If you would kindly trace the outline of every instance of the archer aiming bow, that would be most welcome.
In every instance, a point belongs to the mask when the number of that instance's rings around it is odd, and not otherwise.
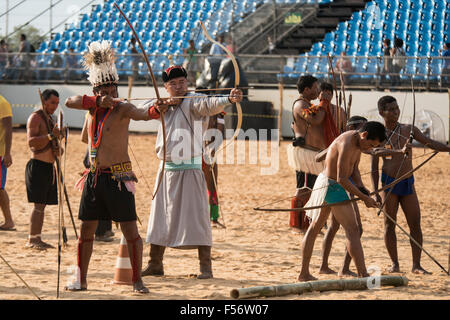
[[[148,69],[148,71],[151,77],[153,86],[158,100],[161,99],[158,88],[157,84],[156,79],[152,70],[152,68],[146,53],[145,54],[145,49],[142,44],[138,35],[129,20],[120,8],[115,2],[114,5],[119,12],[126,21],[132,32],[141,50],[142,55],[144,59]],[[164,177],[164,173],[166,160],[166,134],[164,117],[164,113],[161,111],[160,115],[163,137],[163,161],[157,185],[156,189],[153,195],[152,194],[152,199],[154,199],[158,191],[162,181]]]

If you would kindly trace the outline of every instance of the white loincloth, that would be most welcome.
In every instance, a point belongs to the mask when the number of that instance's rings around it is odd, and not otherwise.
[[[318,175],[323,171],[325,166],[324,161],[320,162],[316,162],[315,158],[319,151],[314,151],[300,147],[296,147],[291,144],[287,145],[287,150],[288,162],[289,166],[297,171],[301,171],[307,173]]]
[[[322,173],[320,173],[317,178],[314,185],[313,190],[310,197],[308,201],[305,205],[307,207],[319,206],[323,204],[327,193],[329,184],[329,178]],[[320,208],[318,209],[306,210],[306,215],[310,220],[310,222],[316,222],[320,214],[321,210]]]

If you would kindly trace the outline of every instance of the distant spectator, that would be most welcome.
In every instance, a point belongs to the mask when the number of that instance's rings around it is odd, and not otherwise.
[[[383,41],[383,69],[381,73],[381,82],[385,82],[387,78],[386,76],[389,75],[392,69],[392,60],[390,56],[390,49],[391,51],[390,43],[391,45],[390,39],[385,38]]]
[[[346,55],[345,51],[342,51],[338,60],[335,67],[337,75],[337,78],[340,78],[339,74],[342,70],[344,81],[348,83],[348,73],[351,73],[353,70],[353,66],[351,61]]]
[[[399,74],[405,66],[406,64],[406,57],[405,59],[406,54],[403,48],[403,40],[398,38],[395,38],[394,43],[394,47],[390,50],[390,55],[392,59],[392,72],[395,73],[391,76],[392,80],[391,86],[392,85],[393,86],[400,85],[400,76]]]
[[[233,54],[234,54],[236,50],[236,46],[235,46],[232,36],[229,36],[227,39],[226,48]]]
[[[3,79],[4,74],[6,69],[8,65],[8,50],[6,42],[2,39],[1,41],[0,39],[0,79]]]
[[[196,80],[197,62],[197,58],[195,55],[197,54],[197,50],[195,47],[195,43],[193,39],[189,40],[189,46],[185,49],[183,50],[183,54],[188,55],[185,59],[183,63],[183,67],[187,70],[188,74],[188,79],[189,85],[195,85]]]
[[[268,50],[269,54],[274,54],[275,47],[276,47],[272,40],[272,39],[269,35],[267,39],[268,45]]]
[[[61,70],[57,70],[63,68],[63,64],[64,64],[63,60],[57,49],[53,49],[53,55],[49,66],[51,69],[49,75],[49,79],[55,80],[59,80],[61,77]]]
[[[20,36],[20,40],[19,51],[16,57],[16,65],[20,66],[19,80],[24,80],[29,83],[30,77],[30,56],[31,46],[28,40],[27,39],[25,34],[21,34]]]
[[[446,57],[443,62],[441,73],[441,80],[442,84],[446,84],[449,82],[450,76],[450,43],[445,43],[443,47],[443,50],[439,50],[440,54],[441,55],[439,56]]]
[[[209,54],[212,55],[225,55],[226,53],[222,48],[215,43],[214,43],[211,47]],[[224,37],[222,36],[218,36],[217,41],[223,45],[224,45]]]
[[[79,67],[78,59],[77,54],[74,53],[74,49],[73,48],[69,48],[69,52],[67,53],[66,60],[67,73],[66,78],[68,80],[77,80],[77,74],[76,69],[80,68]]]

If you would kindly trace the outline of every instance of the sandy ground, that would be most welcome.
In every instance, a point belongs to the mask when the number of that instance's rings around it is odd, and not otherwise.
[[[272,206],[287,208],[290,206],[289,196],[295,192],[295,174],[286,163],[286,141],[281,143],[279,169],[275,175],[260,175],[261,170],[265,165],[247,163],[243,165],[221,165],[219,169],[219,186],[222,211],[227,229],[213,229],[214,246],[212,250],[214,279],[198,280],[188,275],[198,273],[197,250],[167,249],[165,256],[165,277],[145,277],[144,281],[151,293],[144,296],[131,293],[131,287],[112,284],[121,235],[114,225],[115,241],[110,243],[95,243],[88,276],[88,292],[65,293],[62,289],[71,276],[67,270],[76,264],[76,241],[66,207],[65,220],[69,237],[69,246],[62,251],[61,278],[61,299],[230,299],[230,290],[235,288],[292,283],[296,281],[300,268],[300,244],[303,236],[291,231],[289,227],[289,213],[255,212],[252,207],[280,199],[286,199]],[[56,299],[57,269],[57,249],[40,252],[25,248],[32,205],[27,202],[24,175],[25,166],[29,156],[25,129],[15,129],[13,139],[13,165],[8,171],[7,189],[17,230],[13,232],[0,231],[0,253],[25,280],[42,299]],[[446,269],[449,257],[449,206],[447,201],[450,190],[450,163],[448,154],[440,154],[416,173],[416,186],[422,210],[422,228],[424,236],[424,246]],[[409,240],[397,229],[399,258],[402,272],[410,281],[407,287],[384,287],[379,290],[318,292],[280,297],[275,299],[449,299],[449,279],[434,262],[423,253],[421,265],[433,275],[417,275],[411,273],[411,252]],[[136,197],[137,212],[143,224],[139,226],[141,236],[145,238],[157,163],[154,151],[155,136],[131,134],[130,144],[139,166],[130,151],[134,169],[139,179]],[[367,266],[378,267],[384,275],[390,263],[383,241],[383,219],[376,216],[376,211],[360,205],[364,232],[362,240]],[[71,131],[66,169],[66,179],[72,208],[77,218],[80,194],[73,186],[81,173],[85,145],[80,142],[80,131]],[[35,299],[28,289],[4,263],[0,260],[0,299]],[[51,206],[46,211],[42,238],[57,247],[57,206]],[[344,233],[342,229],[337,234],[330,258],[330,267],[337,270],[342,263],[345,243]],[[319,275],[318,270],[321,260],[322,234],[316,241],[311,264],[311,272],[320,279],[338,279],[336,275]],[[363,155],[360,168],[362,173],[369,171],[369,159]],[[398,222],[408,230],[403,214],[400,211]],[[148,259],[149,244],[144,245],[144,266]],[[422,157],[413,161],[415,166],[426,158]],[[363,180],[369,185],[369,175],[364,175]],[[415,152],[415,156],[422,154],[421,150]],[[247,150],[250,142],[238,142],[246,144]],[[79,219],[75,220],[79,229]]]

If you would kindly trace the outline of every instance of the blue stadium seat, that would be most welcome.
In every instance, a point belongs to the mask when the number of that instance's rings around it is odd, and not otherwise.
[[[435,81],[439,81],[442,68],[442,60],[438,59],[434,59],[431,61],[430,68],[430,80]]]
[[[313,55],[323,55],[305,63],[310,57],[306,55],[296,61],[292,72],[284,73],[298,77],[297,71],[303,72],[308,71],[319,75],[327,67],[323,65],[323,56],[329,53],[338,55],[345,50],[348,55],[382,55],[381,41],[385,37],[394,40],[395,36],[402,38],[408,55],[436,56],[443,43],[449,40],[450,0],[373,0],[361,11],[354,12],[349,20],[338,24],[337,28],[325,34],[323,40],[314,44],[308,54]],[[199,20],[207,22],[210,33],[214,35],[229,31],[232,23],[232,9],[237,22],[262,3],[272,3],[272,0],[250,0],[234,1],[234,8],[225,0],[149,0],[145,1],[135,0],[115,0],[130,19],[148,51],[171,54],[180,54],[195,30],[200,36],[195,39],[198,48],[207,40],[198,30]],[[109,39],[114,42],[119,54],[128,50],[127,43],[131,37],[128,27],[114,7],[112,1],[103,1],[102,4],[92,6],[89,14],[80,15],[78,23],[56,36],[53,41],[43,43],[38,52],[50,50],[54,47],[65,50],[72,45],[78,53],[86,49],[86,42],[101,39]],[[380,11],[383,29],[377,29],[373,23],[373,15],[369,8],[375,3]],[[374,59],[362,59],[363,63],[358,68],[370,74],[377,67]],[[332,0],[276,0],[278,4],[311,3],[327,3]],[[156,62],[157,67],[167,64],[167,60]],[[413,68],[423,70],[423,61]],[[412,64],[404,74],[413,70]],[[433,73],[439,67],[430,68]],[[124,60],[122,64],[126,66],[128,62]]]

